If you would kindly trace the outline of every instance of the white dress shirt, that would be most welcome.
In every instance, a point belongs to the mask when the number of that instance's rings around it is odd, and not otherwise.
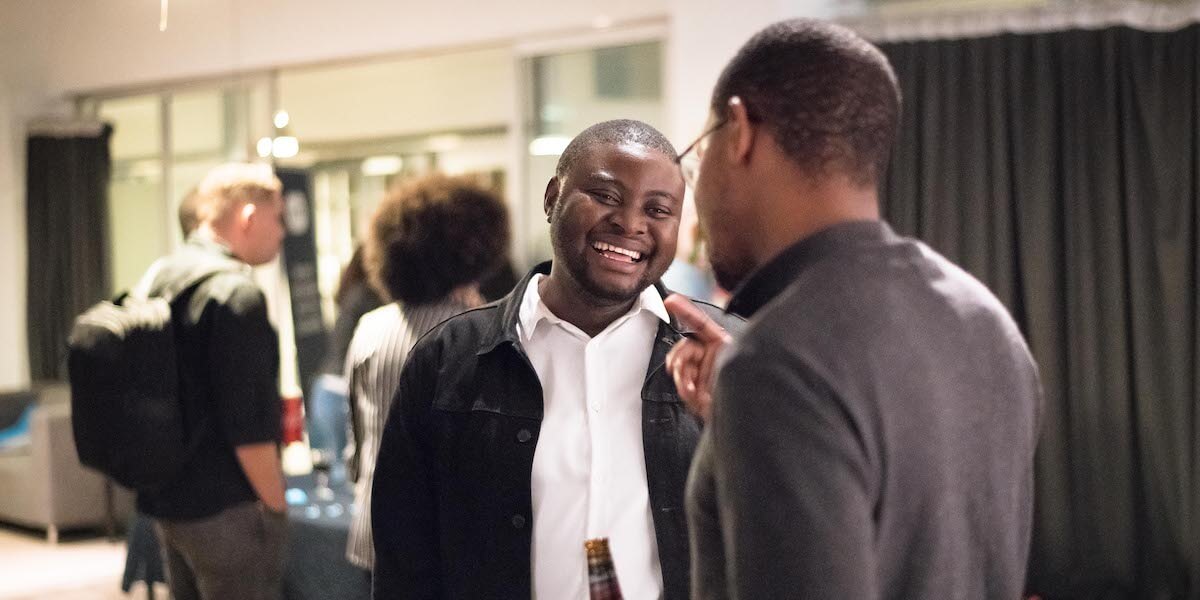
[[[543,389],[544,412],[532,468],[532,577],[534,598],[544,600],[588,600],[588,589],[585,539],[608,537],[616,573],[625,597],[638,600],[662,598],[663,584],[647,483],[642,431],[642,389],[660,319],[670,320],[658,291],[650,286],[639,296],[632,309],[592,339],[577,327],[556,317],[541,300],[537,287],[542,275],[535,275],[525,291],[519,313],[519,336]]]

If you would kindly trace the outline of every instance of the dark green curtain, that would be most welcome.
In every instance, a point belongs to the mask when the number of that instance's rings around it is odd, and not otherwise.
[[[1197,309],[1200,176],[1200,26],[1169,32],[1146,32],[1126,28],[885,44],[906,96],[901,136],[883,191],[885,214],[899,230],[920,237],[985,281],[1009,307],[1027,335],[1041,369],[1046,400],[1036,471],[1037,496],[1028,589],[1047,598],[1200,598],[1200,447],[1198,433],[1200,350]]]
[[[74,317],[93,303],[109,294],[109,278],[107,204],[110,170],[109,140],[112,129],[106,125],[96,135],[31,134],[27,141],[27,302],[29,359],[32,380],[66,378],[66,341]]]

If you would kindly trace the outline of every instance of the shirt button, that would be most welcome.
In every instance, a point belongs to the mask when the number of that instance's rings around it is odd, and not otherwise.
[[[511,523],[513,527],[517,529],[521,529],[525,526],[526,522],[526,518],[520,514],[516,514],[511,519]]]
[[[517,432],[516,438],[519,443],[526,443],[530,441],[533,437],[531,432],[527,429],[522,429]]]

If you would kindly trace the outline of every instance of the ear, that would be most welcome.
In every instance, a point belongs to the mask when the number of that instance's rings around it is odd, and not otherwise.
[[[257,211],[257,205],[253,202],[245,202],[242,206],[238,213],[239,217],[239,223],[244,226],[249,225],[251,221],[255,218]]]
[[[558,201],[560,193],[560,185],[559,178],[556,176],[550,179],[544,192],[544,212],[549,220],[554,208]]]
[[[750,118],[745,105],[738,96],[732,96],[729,101],[729,118],[731,125],[732,143],[728,146],[733,154],[732,158],[739,163],[747,162],[755,142],[755,138],[759,134],[757,126]]]

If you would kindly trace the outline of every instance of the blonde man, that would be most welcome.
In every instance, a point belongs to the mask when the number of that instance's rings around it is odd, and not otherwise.
[[[188,420],[191,459],[172,481],[155,490],[138,492],[138,509],[153,517],[162,544],[171,594],[178,600],[279,598],[281,588],[286,530],[286,506],[278,450],[281,420],[277,388],[278,354],[277,336],[268,319],[265,297],[250,275],[250,267],[274,260],[283,238],[281,184],[268,165],[236,163],[217,167],[199,184],[194,202],[198,225],[181,250],[161,260],[157,271],[149,276],[149,295],[172,295],[179,369],[179,397]]]

